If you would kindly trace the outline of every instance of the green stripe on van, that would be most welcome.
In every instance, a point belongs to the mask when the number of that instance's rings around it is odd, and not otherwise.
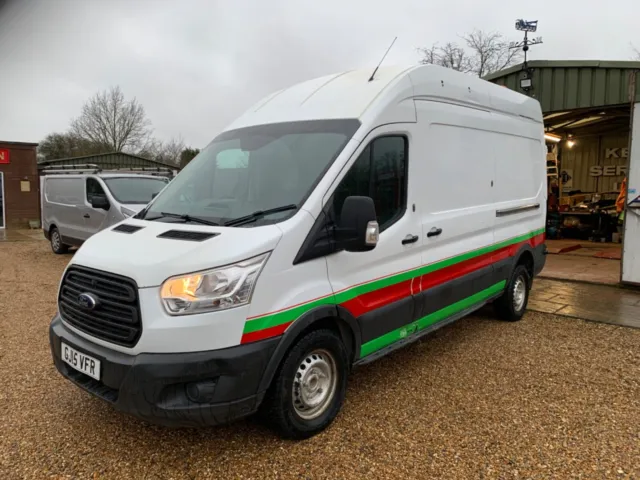
[[[246,321],[243,333],[250,333],[261,330],[292,322],[308,311],[319,306],[326,305],[331,305],[335,304],[334,295],[329,296],[311,301],[295,307],[272,314],[252,319]]]
[[[403,339],[412,334],[464,310],[482,302],[502,291],[505,288],[506,282],[504,280],[484,290],[464,299],[426,316],[418,320],[370,341],[362,345],[360,356],[361,358],[366,356]]]
[[[324,297],[274,313],[247,320],[244,327],[243,334],[250,333],[292,322],[308,311],[318,306],[344,303],[361,295],[368,293],[429,273],[484,254],[492,252],[501,248],[528,240],[545,232],[545,228],[541,228],[534,231],[485,247],[471,251],[421,267],[351,287],[335,294]]]

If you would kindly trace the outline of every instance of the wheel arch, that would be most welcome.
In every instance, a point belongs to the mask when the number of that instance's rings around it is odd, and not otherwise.
[[[515,263],[513,268],[515,269],[517,266],[522,265],[526,268],[529,275],[532,279],[534,275],[535,262],[533,253],[533,249],[528,245],[524,245],[521,249],[518,255]]]
[[[528,244],[524,244],[517,250],[516,254],[512,257],[513,260],[509,269],[509,274],[507,279],[510,279],[513,274],[515,270],[519,265],[523,265],[526,267],[530,277],[532,279],[534,275],[535,269],[535,262],[534,251],[532,247]]]
[[[258,389],[258,393],[266,391],[270,385],[287,352],[292,348],[301,337],[311,331],[323,328],[329,328],[339,334],[348,352],[351,364],[355,362],[360,351],[361,337],[357,320],[345,309],[338,305],[323,305],[310,310],[294,321],[284,334],[267,365]]]

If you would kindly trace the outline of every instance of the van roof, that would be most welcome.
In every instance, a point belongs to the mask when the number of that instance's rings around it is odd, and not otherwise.
[[[374,68],[352,70],[317,78],[299,83],[273,93],[257,103],[225,129],[230,130],[254,125],[305,120],[360,118],[376,103],[390,104],[411,98],[436,99],[473,105],[543,122],[539,101],[473,76],[442,67],[430,65],[380,66],[373,81],[369,81]]]

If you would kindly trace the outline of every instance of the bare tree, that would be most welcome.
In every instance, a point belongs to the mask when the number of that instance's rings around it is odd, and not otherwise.
[[[142,149],[137,154],[143,157],[148,158],[164,163],[175,165],[180,165],[182,152],[185,150],[186,146],[181,136],[171,139],[165,142],[155,139],[150,138]]]
[[[84,104],[80,116],[74,119],[71,124],[71,132],[78,137],[96,144],[105,145],[113,151],[133,151],[144,145],[148,140],[151,134],[150,123],[146,116],[143,106],[134,99],[126,101],[120,88],[116,86],[111,88],[107,91],[97,93]]]
[[[521,57],[521,53],[520,49],[510,48],[509,44],[500,33],[494,32],[484,32],[480,30],[474,30],[474,31],[462,37],[471,53],[473,73],[480,77],[502,70],[517,63]]]
[[[633,44],[631,44],[631,48],[633,52],[633,59],[636,60],[640,61],[640,49],[639,49]]]
[[[431,47],[419,49],[423,56],[421,63],[426,64],[434,64],[466,73],[472,72],[472,60],[464,49],[455,43],[449,42],[441,47],[434,43]]]
[[[180,159],[180,167],[183,168],[196,156],[200,153],[200,149],[189,147],[185,149],[181,152]]]
[[[90,155],[109,152],[110,148],[108,146],[91,142],[81,138],[71,133],[50,133],[38,144],[38,156],[40,161],[45,160],[59,159],[79,156]]]
[[[480,30],[476,30],[461,37],[464,42],[464,47],[454,42],[449,42],[442,47],[435,44],[430,47],[418,49],[422,56],[421,63],[439,65],[466,73],[471,73],[481,77],[508,67],[517,63],[521,57],[521,52],[517,49],[510,49],[509,44],[500,33],[492,32],[487,33]]]

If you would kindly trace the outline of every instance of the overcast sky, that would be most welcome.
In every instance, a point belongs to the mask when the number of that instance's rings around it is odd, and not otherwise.
[[[180,134],[188,145],[202,147],[247,107],[272,91],[309,78],[363,66],[374,66],[395,36],[399,36],[385,63],[418,63],[417,47],[447,41],[475,28],[500,31],[514,41],[522,38],[514,29],[515,19],[539,20],[538,33],[545,43],[531,48],[531,59],[631,59],[630,41],[640,47],[640,0],[611,0],[601,3],[572,0],[539,0],[519,3],[500,0],[384,0],[181,0],[0,0],[0,140],[39,142],[48,132],[65,131],[85,100],[95,92],[119,84],[127,98],[135,97],[144,105],[158,138],[165,140]]]

